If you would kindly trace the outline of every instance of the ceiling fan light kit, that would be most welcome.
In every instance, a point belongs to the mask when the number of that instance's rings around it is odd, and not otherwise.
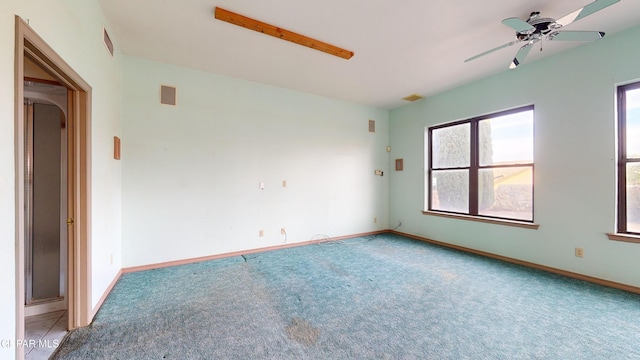
[[[601,31],[570,31],[562,30],[562,28],[572,23],[618,2],[620,0],[597,0],[589,4],[556,20],[552,18],[545,18],[540,16],[540,12],[532,12],[526,21],[515,17],[504,19],[502,23],[516,31],[516,40],[507,43],[474,56],[465,60],[466,63],[501,49],[520,43],[525,43],[517,52],[510,65],[510,70],[518,67],[524,60],[534,45],[544,39],[551,41],[592,41],[600,39],[606,34]]]

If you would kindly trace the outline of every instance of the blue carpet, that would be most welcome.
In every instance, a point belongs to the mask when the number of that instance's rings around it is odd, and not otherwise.
[[[103,305],[91,326],[71,332],[52,358],[57,359],[640,359],[640,295],[633,294],[388,234],[369,239],[361,238],[335,243],[325,243],[123,275]]]

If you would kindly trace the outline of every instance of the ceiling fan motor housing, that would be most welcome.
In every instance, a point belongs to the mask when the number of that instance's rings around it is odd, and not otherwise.
[[[547,33],[558,28],[556,25],[556,20],[552,18],[540,18],[540,12],[532,12],[527,22],[534,28],[524,31],[516,32],[517,39],[523,41],[527,41],[532,39],[539,38],[543,35],[549,34]]]

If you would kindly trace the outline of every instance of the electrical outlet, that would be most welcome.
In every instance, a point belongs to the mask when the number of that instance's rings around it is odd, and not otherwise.
[[[264,237],[264,230],[260,229],[259,232],[259,237]]]
[[[281,228],[281,233],[282,235],[286,235],[286,231],[285,228]]]
[[[577,248],[579,247],[575,248],[575,256],[578,257],[583,258],[584,256],[584,249],[582,248]]]

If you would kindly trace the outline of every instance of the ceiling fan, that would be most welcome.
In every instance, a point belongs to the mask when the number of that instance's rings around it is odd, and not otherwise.
[[[552,41],[592,41],[604,37],[605,33],[601,31],[565,31],[560,29],[585,17],[603,9],[620,1],[621,0],[597,0],[556,20],[552,18],[544,18],[540,16],[540,12],[532,12],[526,21],[515,17],[504,19],[502,23],[516,31],[516,40],[510,42],[479,54],[465,60],[466,63],[498,50],[523,42],[525,43],[518,51],[511,64],[509,69],[513,69],[520,65],[534,45],[545,38]]]

